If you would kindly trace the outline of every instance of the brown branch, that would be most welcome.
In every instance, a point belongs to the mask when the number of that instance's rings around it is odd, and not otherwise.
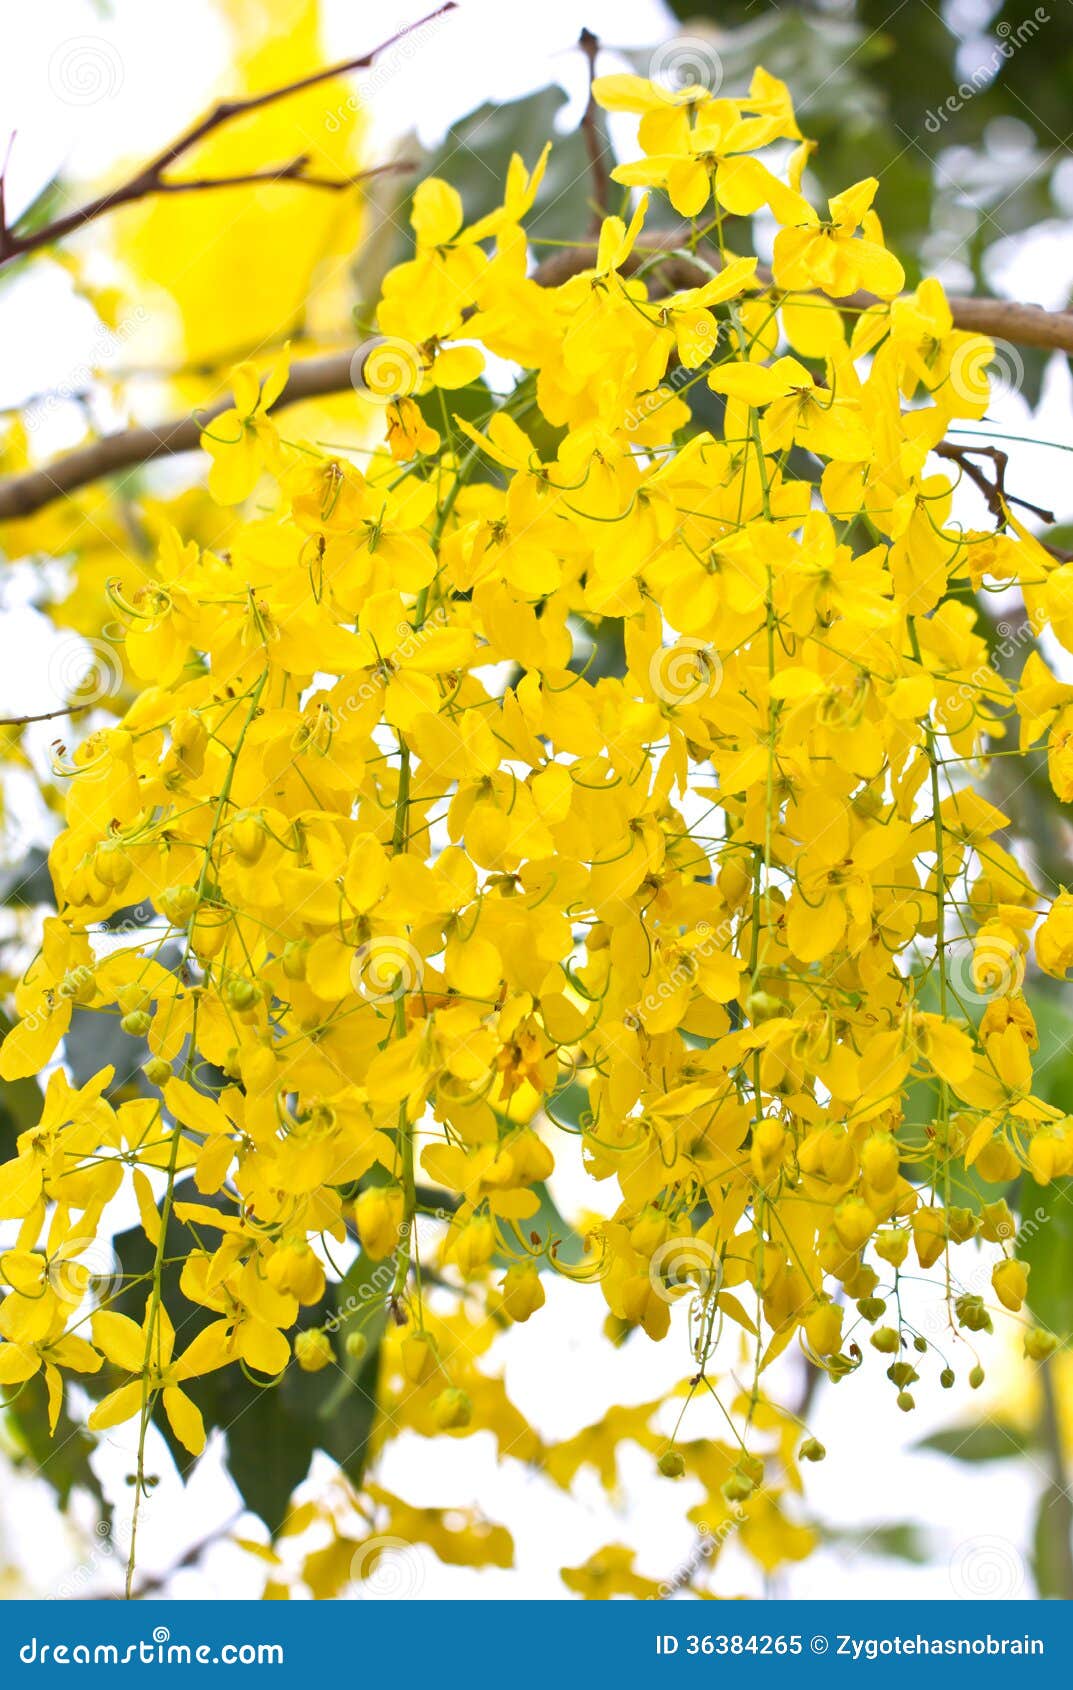
[[[588,64],[589,89],[587,105],[581,121],[581,129],[588,154],[593,188],[594,212],[594,232],[598,234],[601,220],[606,215],[610,201],[611,180],[607,160],[610,154],[602,130],[600,111],[594,96],[593,87],[596,71],[596,61],[600,46],[599,38],[587,28],[582,28],[577,44]]]
[[[985,297],[947,296],[955,328],[1043,350],[1059,350],[1073,356],[1073,311],[1049,311],[1037,305]],[[662,252],[668,255],[659,265],[660,273],[675,289],[701,286],[723,262],[715,248],[704,248],[705,263],[697,263],[685,250],[691,232],[683,229],[639,242],[623,266],[624,273],[632,273]],[[556,252],[538,266],[534,278],[546,286],[556,286],[595,264],[596,244],[586,243]],[[860,312],[882,302],[875,295],[861,292],[833,301],[842,309]],[[766,287],[774,286],[770,270],[761,264],[756,271],[757,280]]]
[[[209,178],[186,178],[176,181],[162,181],[154,191],[159,195],[172,195],[263,183],[272,184],[289,182],[319,189],[337,192],[385,174],[409,171],[417,168],[415,161],[405,160],[391,161],[345,177],[332,177],[313,174],[309,169],[309,155],[303,154],[283,165],[248,172]]]
[[[256,182],[290,181],[339,190],[362,178],[333,179],[302,174],[308,158],[297,159],[279,167],[238,176],[205,179],[195,183],[170,179],[165,173],[209,135],[238,118],[350,72],[371,67],[377,58],[411,33],[455,8],[457,0],[446,0],[436,11],[405,27],[367,53],[321,69],[261,93],[219,102],[123,183],[23,236],[7,226],[6,219],[0,215],[0,267],[54,242],[121,206],[155,196]]]
[[[1005,523],[1007,505],[1016,504],[1049,525],[1054,525],[1057,519],[1055,513],[1009,493],[1005,486],[1005,475],[1008,464],[1008,455],[995,446],[968,446],[942,440],[934,449],[937,456],[955,462],[983,495],[990,513],[1000,522]],[[995,481],[989,481],[980,467],[971,461],[973,456],[990,458],[995,471]]]
[[[107,476],[159,458],[196,449],[205,424],[229,406],[230,399],[222,399],[196,417],[189,415],[152,427],[138,427],[113,434],[54,460],[46,466],[0,481],[0,522],[29,516],[52,501]],[[998,299],[949,299],[955,324],[1002,338],[1020,338],[1022,344],[1057,348],[1073,354],[1073,312],[1052,313],[1037,307]],[[346,391],[353,386],[351,350],[296,362],[275,408]],[[679,248],[680,234],[652,238],[635,248],[623,269],[632,274],[643,264],[658,270],[663,285],[671,290],[699,285],[709,278],[713,265],[702,266]],[[543,286],[555,286],[593,265],[597,248],[590,242],[554,253],[537,267],[533,278]],[[863,294],[843,303],[856,310],[876,301]],[[769,284],[768,274],[758,271],[760,283]]]
[[[3,248],[4,232],[7,226],[6,219],[6,178],[16,135],[13,130],[9,137],[2,166],[0,166],[0,253]]]
[[[105,477],[160,458],[197,449],[204,427],[231,405],[230,397],[218,401],[198,414],[170,420],[158,426],[137,427],[110,435],[58,458],[52,464],[0,482],[0,521],[26,517],[56,499]],[[275,406],[280,407],[304,400],[344,392],[353,385],[351,375],[353,351],[304,360],[295,365]]]
[[[48,712],[18,716],[6,718],[0,717],[0,727],[18,727],[81,713],[93,707],[88,705],[71,705]]]

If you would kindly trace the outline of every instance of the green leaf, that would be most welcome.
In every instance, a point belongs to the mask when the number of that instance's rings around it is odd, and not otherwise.
[[[293,1492],[307,1475],[315,1445],[308,1421],[292,1413],[280,1386],[258,1390],[237,1374],[237,1382],[229,1376],[216,1392],[217,1416],[226,1416],[228,1468],[247,1508],[259,1516],[273,1536],[283,1527]]]
[[[42,1373],[38,1374],[21,1386],[4,1409],[4,1420],[14,1440],[16,1466],[29,1468],[53,1489],[61,1508],[66,1508],[73,1490],[77,1487],[90,1492],[101,1505],[102,1516],[109,1512],[100,1483],[88,1460],[96,1448],[96,1440],[61,1408],[54,1436],[49,1433],[47,1396]]]
[[[925,1539],[918,1526],[909,1522],[893,1522],[882,1525],[849,1529],[824,1530],[823,1534],[825,1541],[835,1546],[851,1549],[855,1553],[865,1553],[879,1557],[889,1557],[920,1565],[926,1564],[931,1558]]]
[[[1066,1491],[1053,1481],[1045,1488],[1041,1497],[1033,1533],[1032,1565],[1038,1593],[1042,1599],[1073,1600],[1073,1591],[1070,1587],[1070,1536],[1073,1529],[1073,1505]]]
[[[972,1463],[989,1462],[1023,1456],[1032,1445],[1023,1430],[1012,1425],[994,1421],[986,1421],[971,1426],[946,1428],[926,1437],[914,1446],[917,1450],[934,1452],[962,1462]]]
[[[370,1435],[375,1420],[382,1340],[387,1322],[388,1298],[394,1271],[390,1261],[376,1263],[363,1253],[358,1256],[334,1291],[334,1311],[328,1325],[336,1327],[335,1343],[339,1372],[313,1376],[326,1381],[316,1408],[316,1437],[319,1446],[335,1458],[356,1486],[361,1484],[367,1459]],[[346,1338],[353,1333],[363,1334],[369,1347],[358,1362],[346,1352]]]
[[[1020,1192],[1020,1224],[1017,1241],[1018,1254],[1030,1267],[1028,1303],[1037,1319],[1055,1333],[1068,1334],[1073,1326],[1073,1202],[1068,1178],[1059,1179],[1044,1188],[1025,1175]]]
[[[302,1308],[298,1329],[322,1326],[331,1334],[337,1363],[316,1373],[303,1372],[293,1361],[276,1383],[255,1383],[237,1364],[183,1384],[202,1414],[207,1432],[222,1430],[227,1442],[229,1472],[246,1505],[275,1533],[281,1528],[295,1487],[304,1479],[318,1447],[334,1459],[356,1485],[362,1480],[376,1408],[381,1343],[393,1270],[389,1263],[374,1263],[360,1254],[341,1282],[316,1305]],[[165,1243],[164,1300],[175,1321],[179,1349],[219,1314],[186,1301],[179,1288],[180,1267],[191,1246],[191,1233],[172,1215]],[[127,1280],[112,1306],[140,1322],[147,1297],[144,1276],[151,1271],[155,1252],[139,1227],[117,1236],[114,1244]],[[153,1417],[185,1479],[195,1462],[175,1439],[158,1402]],[[188,1179],[176,1186],[176,1202],[194,1201],[231,1212],[224,1198],[202,1196]],[[346,1355],[345,1340],[349,1332],[361,1329],[369,1347],[359,1363]],[[93,1395],[100,1395],[117,1383],[105,1368],[102,1375],[86,1376]]]
[[[547,88],[524,99],[500,105],[485,104],[450,128],[440,149],[429,159],[427,174],[446,176],[462,195],[467,224],[479,219],[501,204],[507,170],[512,153],[519,152],[528,170],[532,170],[549,135],[554,144],[535,207],[525,221],[530,240],[576,241],[587,231],[591,218],[592,184],[584,139],[578,131],[556,136],[555,119],[568,97],[560,88]]]
[[[23,908],[45,905],[55,908],[55,896],[48,864],[47,852],[42,847],[32,846],[21,861],[0,870],[0,904],[10,907]]]

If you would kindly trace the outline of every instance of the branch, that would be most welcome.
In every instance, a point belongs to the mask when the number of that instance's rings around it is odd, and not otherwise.
[[[984,297],[947,296],[955,328],[1043,350],[1058,350],[1073,355],[1073,311],[1052,312],[1033,304]],[[717,250],[705,248],[705,264],[696,263],[684,249],[691,233],[686,228],[640,242],[622,268],[625,273],[632,273],[662,251],[668,256],[660,265],[661,274],[676,288],[700,287],[722,263]],[[596,263],[596,244],[587,243],[554,253],[537,267],[534,279],[546,286],[558,285]],[[863,311],[883,302],[876,296],[862,291],[833,301],[841,309]],[[757,280],[769,287],[775,285],[769,268],[757,266]]]
[[[52,501],[107,476],[159,458],[197,449],[204,427],[232,404],[229,396],[200,412],[153,426],[137,427],[107,436],[55,460],[51,465],[0,482],[0,521],[29,516]],[[295,365],[276,404],[277,408],[304,400],[343,392],[352,387],[353,352],[348,352],[304,360]]]
[[[989,511],[1000,523],[1006,524],[1006,505],[1015,504],[1036,516],[1047,525],[1055,525],[1056,519],[1055,513],[1009,493],[1005,486],[1005,476],[1008,465],[1008,454],[994,446],[968,446],[942,441],[934,449],[937,456],[955,462],[983,495]],[[973,456],[989,458],[995,471],[994,481],[989,481],[980,467],[971,461]]]
[[[154,427],[137,427],[111,435],[58,458],[47,466],[0,481],[0,522],[30,516],[57,498],[108,476],[161,457],[197,449],[204,426],[231,404],[227,397],[200,414],[171,420]],[[1050,312],[1038,307],[998,299],[949,299],[955,325],[999,338],[1018,339],[1021,344],[1073,352],[1073,312]],[[296,362],[275,408],[346,391],[353,386],[351,351]],[[635,248],[623,268],[629,274],[644,264],[657,267],[667,289],[698,286],[710,277],[712,265],[702,266],[680,249],[681,235],[654,237]],[[554,253],[537,266],[533,277],[542,286],[555,286],[595,264],[596,246],[590,242]],[[862,309],[876,302],[869,294],[837,302],[851,309]],[[758,271],[759,280],[770,285],[768,273]]]
[[[18,727],[78,714],[93,707],[88,705],[71,705],[44,713],[23,715],[12,717],[0,717],[0,727]]]
[[[391,161],[345,177],[332,177],[313,174],[309,169],[310,159],[308,154],[302,154],[285,164],[247,172],[208,178],[187,178],[177,181],[161,181],[153,192],[159,195],[172,195],[263,183],[272,184],[287,182],[337,192],[385,174],[409,171],[417,168],[416,162],[409,160]]]
[[[370,67],[381,55],[416,30],[455,8],[456,0],[447,0],[436,11],[401,29],[377,47],[360,56],[334,64],[258,94],[234,98],[218,103],[123,183],[21,237],[6,224],[0,197],[0,268],[59,239],[123,205],[160,195],[265,182],[288,181],[338,191],[367,176],[337,179],[306,174],[307,154],[278,167],[250,173],[191,181],[169,179],[166,172],[208,136],[234,120],[349,72]]]
[[[602,218],[607,214],[610,201],[611,179],[607,163],[609,152],[602,131],[600,112],[593,91],[596,69],[596,61],[600,46],[599,38],[586,28],[582,28],[577,44],[587,61],[589,82],[588,100],[581,122],[581,128],[588,155],[593,186],[594,212],[594,232],[598,234]]]

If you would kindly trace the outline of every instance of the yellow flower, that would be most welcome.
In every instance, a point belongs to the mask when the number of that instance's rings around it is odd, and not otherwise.
[[[235,404],[213,418],[202,433],[201,444],[213,460],[209,475],[209,490],[221,505],[238,504],[249,495],[266,467],[275,470],[280,466],[280,443],[276,428],[266,415],[285,387],[289,372],[289,360],[286,351],[271,364],[263,382],[252,364],[246,363],[237,366],[230,372]]]
[[[209,1337],[210,1329],[193,1340],[181,1357],[173,1358],[175,1332],[166,1308],[149,1300],[141,1326],[126,1316],[102,1310],[92,1316],[93,1344],[113,1366],[136,1377],[104,1397],[93,1409],[87,1422],[91,1430],[105,1430],[141,1414],[144,1403],[159,1394],[171,1428],[179,1442],[193,1455],[201,1454],[206,1439],[200,1410],[180,1387],[184,1381],[222,1366],[225,1359]]]

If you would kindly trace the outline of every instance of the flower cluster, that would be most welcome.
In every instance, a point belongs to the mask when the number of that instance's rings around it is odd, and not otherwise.
[[[0,1217],[19,1226],[2,1266],[0,1381],[13,1387],[43,1367],[55,1417],[66,1377],[108,1372],[91,1428],[162,1413],[188,1451],[203,1447],[196,1381],[238,1365],[262,1382],[360,1359],[367,1337],[307,1324],[343,1251],[381,1267],[389,1328],[378,1353],[380,1443],[403,1425],[429,1436],[486,1430],[561,1485],[625,1438],[703,1488],[692,1518],[714,1533],[732,1524],[764,1567],[806,1552],[811,1540],[781,1500],[822,1448],[768,1393],[765,1369],[793,1343],[836,1379],[860,1367],[869,1336],[905,1409],[921,1369],[978,1374],[974,1335],[1027,1296],[1003,1188],[1022,1166],[1044,1182],[1073,1169],[1073,1122],[1033,1093],[1034,1016],[1022,988],[1034,931],[1038,967],[1061,979],[1073,962],[1073,895],[1047,906],[981,785],[988,755],[1019,712],[1025,749],[1045,734],[1058,795],[1073,796],[1073,692],[1033,656],[1016,698],[995,668],[972,592],[1018,584],[1033,622],[1073,650],[1072,573],[1008,515],[998,531],[969,531],[951,517],[952,481],[931,456],[956,421],[984,415],[990,342],[955,330],[937,282],[908,294],[873,207],[875,180],[852,185],[819,214],[801,192],[808,156],[784,85],[760,70],[740,101],[615,75],[595,82],[603,106],[638,115],[640,158],[614,171],[622,186],[664,191],[686,225],[678,252],[645,236],[648,200],[605,220],[585,267],[552,286],[535,273],[523,225],[544,173],[513,160],[500,209],[471,225],[451,184],[426,180],[413,197],[414,257],[391,272],[356,381],[379,430],[362,462],[289,438],[271,409],[286,369],[235,371],[235,405],[206,428],[214,499],[244,508],[223,549],[165,536],[153,578],[113,583],[137,698],[69,755],[65,827],[50,855],[59,908],[23,981],[0,1069],[9,1080],[48,1067],[76,1008],[114,1017],[150,1051],[136,1096],[52,1076],[44,1115],[0,1172]],[[686,1380],[661,1431],[650,1404],[546,1447],[480,1360],[504,1325],[554,1318],[545,1291],[556,1276],[605,1301],[611,1339],[686,1341]],[[119,1190],[133,1191],[152,1255],[140,1322],[55,1275],[96,1240]],[[913,1272],[944,1264],[938,1341],[902,1323],[896,1289],[905,1263]],[[605,1212],[568,1237],[546,1186],[561,1162],[581,1163]],[[637,1588],[629,1552],[615,1545],[567,1581],[589,1595]],[[958,1247],[981,1238],[994,1246],[993,1298],[959,1290]],[[742,249],[757,211],[776,223],[771,271]],[[161,1291],[178,1227],[186,1245],[177,1307]],[[140,902],[153,925],[116,938],[111,917]],[[705,1419],[724,1377],[731,1443]],[[1043,1356],[1056,1340],[1025,1322],[1026,1352]],[[685,260],[697,279],[674,290],[664,278]]]

